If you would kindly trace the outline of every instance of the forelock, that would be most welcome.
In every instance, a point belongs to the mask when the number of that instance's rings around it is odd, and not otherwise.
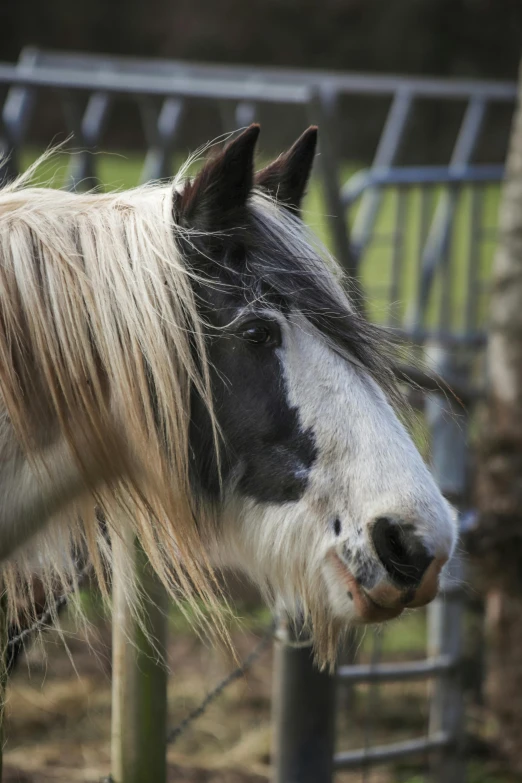
[[[259,281],[260,287],[276,294],[292,309],[302,313],[334,350],[348,360],[357,359],[393,402],[400,399],[392,370],[393,345],[388,333],[382,328],[368,322],[355,308],[350,298],[350,280],[327,250],[299,218],[280,208],[264,194],[256,194],[251,202],[252,226],[252,237],[247,254],[247,264],[253,278]]]

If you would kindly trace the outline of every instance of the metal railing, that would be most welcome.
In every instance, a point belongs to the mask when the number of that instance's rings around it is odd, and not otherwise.
[[[427,167],[375,168],[358,172],[344,186],[341,193],[344,206],[358,216],[364,207],[366,193],[378,189],[380,198],[386,193],[389,201],[386,228],[382,229],[382,201],[373,216],[374,230],[363,246],[353,239],[351,244],[352,252],[356,258],[358,277],[363,280],[367,298],[375,304],[384,301],[388,308],[382,320],[405,339],[418,344],[430,339],[450,345],[480,346],[485,338],[484,298],[487,294],[489,268],[483,257],[487,246],[491,252],[496,238],[496,215],[487,215],[484,206],[485,196],[497,191],[504,174],[503,165],[465,165],[456,170],[449,167]],[[415,223],[415,237],[405,235]],[[374,255],[384,260],[376,264]]]
[[[148,150],[142,175],[143,181],[169,176],[172,172],[171,152],[176,146],[182,122],[192,101],[212,101],[220,108],[221,132],[228,132],[254,121],[260,105],[265,103],[291,105],[321,127],[321,154],[319,158],[334,250],[349,272],[356,272],[356,259],[371,235],[380,200],[380,189],[367,189],[350,238],[345,224],[338,150],[339,103],[342,97],[363,95],[390,98],[390,104],[371,168],[385,169],[397,163],[410,125],[421,101],[465,102],[465,108],[448,165],[453,172],[471,163],[484,128],[489,108],[499,104],[515,104],[516,84],[507,82],[432,79],[248,66],[232,66],[107,56],[70,52],[45,51],[30,47],[23,50],[16,66],[0,66],[0,83],[13,85],[5,102],[2,119],[7,145],[13,152],[24,143],[34,113],[37,88],[58,89],[69,131],[74,133],[76,145],[87,150],[101,144],[115,96],[125,95],[138,103]],[[87,153],[76,157],[71,167],[70,186],[96,181],[96,160]],[[440,210],[440,220],[445,221],[452,205],[450,200]],[[77,91],[88,92],[87,106],[83,108]],[[441,234],[434,223],[433,240]],[[435,255],[441,250],[435,245],[430,252]]]

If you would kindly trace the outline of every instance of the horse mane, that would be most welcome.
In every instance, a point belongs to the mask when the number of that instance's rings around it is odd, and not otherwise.
[[[33,572],[37,571],[49,594],[69,587],[76,578],[78,561],[91,561],[105,596],[109,595],[112,544],[136,537],[171,596],[188,598],[196,612],[201,601],[217,610],[216,583],[203,541],[212,522],[191,491],[189,476],[190,393],[193,387],[207,405],[217,440],[205,350],[204,326],[197,309],[189,272],[175,238],[183,230],[173,222],[172,193],[183,184],[185,169],[169,184],[147,185],[123,192],[75,194],[49,188],[31,187],[31,179],[42,158],[24,176],[0,189],[0,384],[6,410],[0,423],[0,433],[15,439],[37,477],[56,474],[52,444],[65,443],[65,457],[75,462],[84,491],[80,500],[57,514],[32,547],[22,547],[2,568],[11,622],[16,622],[21,609],[31,612]],[[126,546],[127,567],[122,566],[132,603],[139,604],[132,587],[132,547]]]

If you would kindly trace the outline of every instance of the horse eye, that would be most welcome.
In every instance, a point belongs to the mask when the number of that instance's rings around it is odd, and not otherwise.
[[[261,345],[273,347],[281,345],[281,335],[279,326],[275,321],[268,323],[264,322],[254,323],[245,326],[240,333],[241,338],[250,343],[256,345]]]

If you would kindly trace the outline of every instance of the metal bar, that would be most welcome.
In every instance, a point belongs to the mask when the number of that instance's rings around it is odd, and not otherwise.
[[[456,740],[451,753],[437,755],[433,761],[432,768],[439,783],[461,783],[465,778],[466,763],[463,750],[465,714],[461,678],[461,666],[457,666],[443,673],[434,688],[430,706],[430,737],[441,731],[450,733]],[[435,600],[429,608],[428,615],[429,624],[428,635],[429,651],[433,654],[443,654],[461,658],[461,640],[463,620],[463,601],[462,594],[456,591]],[[460,560],[456,559],[452,564],[452,577],[456,579],[462,578],[462,566]]]
[[[158,141],[158,132],[157,132],[160,107],[157,100],[149,96],[145,96],[140,98],[138,103],[143,129],[148,148],[156,145]]]
[[[158,130],[160,107],[156,99],[149,96],[143,96],[138,102],[141,119],[148,150],[146,158],[143,165],[140,180],[144,183],[159,177],[156,172],[152,172],[152,163],[156,169],[159,162],[162,169],[166,165],[165,157],[162,153]]]
[[[482,95],[471,97],[467,108],[458,134],[453,152],[450,161],[451,168],[467,164],[473,156],[484,121],[488,105],[487,99]]]
[[[98,144],[105,129],[111,104],[111,99],[107,93],[98,91],[92,94],[89,98],[88,103],[82,121],[82,130],[84,138],[87,144],[92,147]]]
[[[447,747],[451,744],[452,739],[448,734],[441,732],[428,738],[419,738],[382,746],[378,746],[364,750],[359,750],[337,753],[334,757],[334,770],[339,770],[363,768],[384,764],[402,758],[422,754]]]
[[[431,215],[433,199],[433,190],[426,187],[423,182],[420,188],[420,205],[419,226],[417,242],[417,258],[419,263],[422,258],[422,254],[428,232]],[[427,313],[426,312],[429,302],[425,306],[421,311],[420,304],[422,293],[422,279],[421,270],[417,262],[415,273],[416,275],[416,281],[415,294],[405,317],[405,322],[410,323],[415,320],[411,314],[417,312],[421,322],[416,324],[418,329],[425,325]]]
[[[68,174],[69,188],[76,189],[80,184],[84,190],[96,187],[100,184],[96,171],[96,161],[92,154],[93,150],[99,142],[106,123],[111,102],[111,97],[105,92],[94,92],[89,98],[82,117],[77,106],[71,112],[71,107],[67,109],[75,137],[75,141],[83,148],[71,158]],[[70,101],[74,100],[70,96]]]
[[[256,121],[257,108],[254,102],[245,101],[241,101],[236,105],[235,114],[235,127],[238,128],[245,127]]]
[[[348,234],[348,229],[345,210],[340,197],[340,191],[338,177],[339,166],[336,153],[335,138],[333,134],[334,106],[331,101],[331,96],[326,92],[322,93],[317,91],[310,97],[309,106],[309,113],[312,121],[318,124],[321,130],[319,141],[320,153],[318,157],[318,162],[322,176],[323,187],[332,238],[337,258],[352,281],[355,305],[362,308],[362,295],[357,280],[357,264],[352,252]]]
[[[372,167],[384,169],[391,167],[396,160],[411,112],[413,104],[413,95],[408,89],[400,88],[395,95],[389,111],[375,155]],[[379,210],[381,199],[381,193],[376,188],[365,192],[352,229],[352,246],[355,253],[360,254],[366,246],[371,236]]]
[[[12,138],[20,145],[24,140],[34,108],[35,100],[35,91],[28,85],[23,87],[12,87],[9,91],[3,106],[3,120]],[[40,53],[38,49],[31,47],[25,47],[21,53],[16,68],[18,72],[28,75],[32,74],[39,63]]]
[[[452,502],[462,505],[467,487],[468,461],[468,450],[466,436],[469,415],[467,410],[451,395],[430,395],[427,401],[426,414],[428,425],[432,434],[432,470],[442,492]],[[470,377],[469,358],[465,350],[451,351],[435,343],[427,346],[426,353],[426,362],[431,368],[433,375],[443,379],[449,389],[455,385],[466,388],[470,385]]]
[[[400,146],[402,142],[407,123],[411,115],[413,96],[407,87],[401,87],[396,93],[389,111],[376,152],[372,166],[379,167],[387,167],[393,164],[400,150]]]
[[[398,326],[401,321],[399,307],[400,309],[400,295],[401,273],[403,264],[404,240],[404,228],[406,224],[407,198],[406,192],[401,188],[396,194],[396,204],[395,227],[393,234],[391,280],[389,290],[389,325]]]
[[[377,682],[404,681],[430,678],[452,669],[457,665],[458,660],[448,655],[441,655],[426,660],[403,663],[379,663],[378,667],[370,665],[347,665],[338,667],[337,676],[341,683]]]
[[[446,247],[452,218],[456,203],[456,193],[450,189],[443,197],[437,208],[424,250],[421,266],[421,294],[419,304],[420,310],[414,313],[414,323],[418,322],[427,303],[435,272]],[[459,132],[450,161],[450,170],[458,173],[462,168],[467,166],[473,155],[482,129],[488,104],[485,97],[479,95],[470,98]]]
[[[2,133],[3,141],[0,153],[3,159],[0,164],[0,182],[5,182],[14,179],[20,172],[20,165],[18,157],[19,149],[24,140],[33,111],[36,97],[34,89],[27,87],[11,87],[5,99],[0,118],[0,127],[3,131]],[[31,72],[38,59],[38,51],[32,47],[25,47],[21,53],[16,67],[24,73]]]
[[[469,216],[469,243],[467,263],[467,294],[465,310],[465,320],[464,327],[468,332],[477,327],[479,288],[480,253],[479,236],[481,226],[482,208],[482,189],[472,188],[470,196],[471,202]]]
[[[517,90],[515,82],[487,80],[457,79],[448,80],[435,78],[374,75],[333,71],[234,65],[225,65],[221,63],[204,63],[159,59],[144,59],[128,57],[110,57],[86,53],[39,50],[40,58],[46,66],[91,69],[98,67],[101,60],[108,61],[121,72],[156,73],[169,76],[176,75],[205,78],[211,75],[220,80],[260,81],[301,85],[328,86],[339,94],[346,93],[380,95],[395,95],[399,89],[406,89],[415,95],[460,100],[475,96],[495,101],[512,101],[516,99]]]
[[[432,470],[443,494],[459,507],[463,507],[466,499],[468,468],[467,438],[469,415],[452,397],[429,396],[426,402],[426,418],[432,434]],[[436,736],[440,732],[449,733],[455,740],[452,751],[436,755],[432,768],[437,783],[461,783],[465,778],[465,757],[463,751],[464,727],[464,706],[460,665],[439,676],[433,691],[430,706],[430,736]],[[463,611],[463,596],[461,591],[454,590],[436,598],[428,608],[428,654],[432,656],[446,655],[461,660],[461,642]],[[465,352],[451,353],[437,345],[429,346],[427,356],[436,370],[452,384],[454,380],[466,383],[470,382],[470,369],[469,360]],[[455,555],[447,567],[451,581],[457,585],[462,583],[463,568],[460,555]]]
[[[440,331],[445,328],[454,331],[455,326],[452,321],[452,313],[453,296],[452,279],[453,255],[451,251],[452,247],[453,233],[455,214],[458,208],[459,200],[461,189],[453,185],[447,195],[452,200],[452,210],[448,213],[444,228],[444,232],[439,249],[440,257],[439,261],[440,279],[439,327]]]
[[[73,91],[63,90],[61,95],[66,121],[69,129],[73,134],[75,145],[79,145],[80,150],[74,157],[69,167],[67,186],[68,190],[76,190],[79,186],[83,190],[88,190],[100,184],[96,174],[95,161],[91,153],[85,147],[87,146],[83,131],[82,113],[77,94]]]
[[[335,692],[336,678],[327,672],[319,671],[313,661],[311,646],[292,646],[288,644],[299,640],[299,635],[285,627],[280,627],[280,636],[275,645],[273,710],[274,750],[273,783],[331,783],[334,748]]]
[[[11,139],[9,132],[4,123],[0,114],[0,186],[10,181],[16,177],[18,173],[18,166],[16,160],[16,149]]]
[[[302,105],[307,103],[310,92],[308,86],[300,85],[270,84],[238,81],[222,82],[216,79],[157,75],[116,73],[105,71],[88,72],[80,70],[72,70],[65,71],[56,68],[42,67],[29,74],[20,73],[12,65],[0,64],[0,83],[47,87],[53,88],[103,91],[122,94],[196,97],[218,99],[245,100]]]
[[[181,124],[185,107],[185,100],[178,98],[166,98],[163,103],[157,119],[154,142],[149,148],[146,155],[141,178],[143,182],[169,177],[172,173],[172,167],[171,156],[176,134]]]
[[[372,744],[373,735],[375,730],[374,716],[380,714],[381,710],[380,705],[381,688],[378,681],[371,681],[367,690],[366,699],[366,706],[363,714],[359,720],[363,734],[363,746],[361,750],[366,754],[370,748]],[[377,669],[380,663],[382,654],[382,634],[372,628],[372,647],[370,655],[370,669]]]
[[[338,655],[338,662],[337,674],[343,666],[350,667],[355,667],[358,657],[359,650],[358,637],[358,633],[356,627],[349,627],[343,638]],[[338,712],[341,711],[346,714],[352,711],[354,706],[355,690],[349,682],[344,682],[342,688],[336,688],[336,707]]]
[[[366,189],[376,186],[390,186],[405,187],[417,185],[447,185],[478,182],[476,183],[500,182],[504,176],[504,165],[467,165],[454,169],[443,166],[420,166],[379,169],[368,169],[357,172],[344,186],[342,192],[342,200],[345,205],[349,205],[362,195]]]
[[[116,783],[143,783],[150,780],[159,783],[166,783],[167,692],[166,647],[167,614],[168,604],[165,590],[153,572],[143,551],[135,544],[131,533],[125,541],[116,539],[113,543],[114,558],[122,565],[122,547],[130,547],[133,553],[138,586],[142,600],[140,608],[144,628],[140,627],[127,602],[124,582],[126,577],[118,567],[114,568],[113,596],[113,657],[111,779]]]

